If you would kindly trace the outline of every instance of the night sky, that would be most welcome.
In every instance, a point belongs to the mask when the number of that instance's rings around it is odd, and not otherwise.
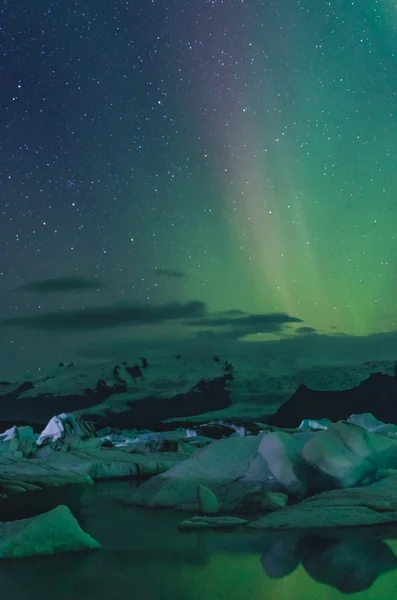
[[[217,340],[257,340],[314,337],[391,336],[397,328],[397,92],[396,59],[397,9],[390,0],[134,0],[33,1],[4,0],[0,12],[0,343],[1,368],[20,369],[68,356],[75,350],[131,340],[204,339],[216,348]]]

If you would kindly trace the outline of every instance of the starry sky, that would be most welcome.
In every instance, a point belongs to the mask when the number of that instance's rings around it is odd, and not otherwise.
[[[90,347],[131,340],[204,340],[215,348],[217,341],[311,340],[393,339],[397,328],[397,86],[396,59],[397,9],[391,0],[176,0],[104,1],[3,0],[0,15],[0,352],[7,369],[22,368]]]

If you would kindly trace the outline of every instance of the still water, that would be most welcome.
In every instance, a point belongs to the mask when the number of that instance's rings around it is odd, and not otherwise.
[[[133,483],[122,481],[100,483],[84,491],[76,502],[76,495],[69,496],[71,506],[84,529],[103,545],[102,551],[0,562],[0,600],[169,600],[308,600],[312,599],[335,600],[348,596],[360,600],[394,598],[397,587],[397,528],[369,529],[359,531],[300,533],[283,532],[276,534],[257,531],[207,531],[179,533],[177,527],[185,514],[164,510],[148,510],[122,506],[119,498],[133,490]]]

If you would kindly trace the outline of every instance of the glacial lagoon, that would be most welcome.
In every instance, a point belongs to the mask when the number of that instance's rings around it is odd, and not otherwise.
[[[101,482],[76,493],[59,491],[74,512],[84,530],[100,542],[103,549],[93,552],[1,561],[0,566],[1,600],[120,600],[136,598],[143,600],[276,600],[308,600],[316,598],[335,600],[348,596],[360,600],[384,600],[392,597],[397,586],[397,527],[390,526],[307,532],[227,531],[178,531],[178,524],[188,515],[172,510],[154,510],[125,506],[122,501],[137,486],[133,481],[120,480]],[[46,511],[59,501],[53,491],[40,497]],[[23,516],[39,511],[40,507],[27,504]],[[18,511],[24,510],[20,501]]]

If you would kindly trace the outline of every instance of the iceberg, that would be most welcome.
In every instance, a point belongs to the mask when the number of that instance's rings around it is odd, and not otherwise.
[[[47,425],[37,438],[37,445],[39,448],[48,445],[57,449],[69,450],[75,448],[80,449],[85,448],[94,449],[100,446],[102,442],[97,436],[94,427],[82,419],[71,414],[63,413],[51,418]]]
[[[98,480],[122,477],[148,479],[124,500],[127,505],[175,508],[179,510],[204,514],[237,513],[274,513],[279,519],[294,518],[296,507],[300,506],[302,522],[311,517],[312,527],[331,520],[334,525],[380,523],[394,520],[397,507],[379,511],[372,506],[353,502],[349,519],[345,520],[346,508],[333,502],[326,516],[321,505],[311,505],[310,509],[300,501],[314,499],[319,492],[357,488],[367,493],[370,485],[381,480],[391,482],[397,473],[397,439],[393,427],[375,419],[371,414],[351,415],[348,420],[335,423],[323,419],[318,423],[305,418],[297,430],[280,430],[265,426],[257,433],[247,434],[250,428],[229,427],[233,434],[216,440],[188,435],[188,430],[183,428],[171,432],[125,431],[98,437],[90,425],[73,415],[62,413],[52,418],[37,440],[37,449],[30,458],[12,454],[9,443],[19,444],[22,439],[36,440],[30,428],[10,428],[0,438],[6,451],[0,452],[0,494],[4,496],[69,483],[92,483]],[[385,490],[376,493],[381,500],[384,496]],[[204,447],[196,446],[198,440]]]
[[[349,488],[323,492],[310,497],[299,503],[263,516],[249,523],[248,527],[255,529],[303,529],[362,526],[397,522],[397,476],[392,476],[365,487]]]
[[[138,488],[131,497],[126,500],[126,504],[153,506],[175,507],[183,510],[196,511],[200,508],[197,492],[199,484],[209,488],[217,497],[220,510],[226,509],[222,500],[226,496],[232,505],[240,501],[244,494],[244,482],[246,489],[250,489],[257,485],[258,481],[241,482],[247,472],[258,449],[262,436],[238,436],[221,439],[211,443],[164,473],[151,479]],[[233,482],[242,486],[236,497],[230,487]],[[271,472],[267,469],[266,474],[270,481],[274,481]],[[265,477],[263,471],[260,476]]]
[[[181,530],[202,529],[230,529],[240,527],[245,525],[249,522],[247,520],[235,517],[225,516],[221,517],[195,516],[181,522],[178,528]]]
[[[83,531],[68,507],[61,505],[50,511],[38,516],[23,520],[0,523],[0,558],[18,558],[39,555],[50,555],[58,553],[97,549],[101,547],[99,543]]]
[[[371,432],[358,425],[351,423],[340,422],[331,425],[327,430],[320,431],[307,442],[301,452],[301,457],[323,475],[332,479],[338,487],[348,487],[355,486],[363,482],[368,483],[375,480],[379,469],[395,468],[397,464],[397,439],[388,438]]]
[[[14,425],[14,426],[6,430],[4,433],[0,434],[0,455],[5,455],[12,456],[16,458],[22,457],[27,458],[35,455],[36,449],[36,437],[31,426],[23,426],[19,427]]]
[[[351,422],[330,423],[327,429],[308,431],[296,430],[290,433],[283,431],[262,431],[258,435],[230,437],[213,442],[159,476],[152,478],[132,494],[127,503],[135,505],[172,507],[186,511],[195,511],[200,508],[197,499],[198,486],[208,487],[217,499],[220,512],[237,512],[241,510],[266,510],[266,502],[260,501],[270,492],[280,492],[288,495],[291,500],[295,501],[320,491],[367,485],[381,478],[393,475],[397,465],[397,438],[377,434]],[[384,522],[381,518],[376,522]]]

